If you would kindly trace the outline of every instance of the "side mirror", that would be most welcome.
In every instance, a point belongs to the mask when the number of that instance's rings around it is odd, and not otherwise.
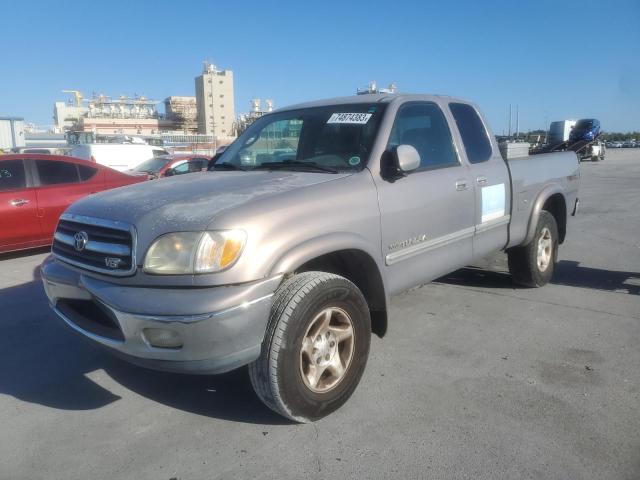
[[[396,151],[395,152],[397,160],[397,166],[400,171],[404,173],[412,171],[420,167],[421,160],[420,156],[416,148],[411,145],[404,144],[396,147]]]
[[[412,145],[403,144],[385,151],[381,159],[381,174],[384,179],[392,183],[399,179],[407,176],[408,172],[415,170],[420,166],[421,160],[418,151]]]
[[[175,172],[173,168],[170,168],[166,170],[164,174],[165,177],[174,176],[175,174]]]

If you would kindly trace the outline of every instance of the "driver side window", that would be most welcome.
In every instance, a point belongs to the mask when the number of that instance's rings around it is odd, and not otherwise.
[[[173,171],[175,175],[177,175],[189,173],[189,162],[184,162],[175,167],[173,167]]]
[[[434,102],[421,102],[419,103],[408,103],[401,106],[397,114],[389,140],[388,150],[403,144],[413,146],[418,152],[420,156],[420,166],[416,171],[442,168],[459,165],[459,162],[449,127],[442,111]]]

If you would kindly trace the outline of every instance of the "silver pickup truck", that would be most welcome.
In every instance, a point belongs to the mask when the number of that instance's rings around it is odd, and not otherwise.
[[[579,165],[575,152],[544,154],[505,162],[483,116],[474,104],[446,96],[370,94],[295,105],[259,118],[222,155],[208,172],[153,181],[92,195],[73,204],[60,219],[50,257],[41,266],[44,287],[53,309],[71,328],[130,362],[160,370],[207,374],[224,372],[247,365],[254,390],[269,408],[300,423],[317,419],[339,408],[355,390],[367,363],[371,332],[383,337],[387,329],[389,296],[430,281],[497,251],[506,251],[514,282],[530,287],[546,285],[553,274],[559,244],[565,240],[568,219],[578,207]]]

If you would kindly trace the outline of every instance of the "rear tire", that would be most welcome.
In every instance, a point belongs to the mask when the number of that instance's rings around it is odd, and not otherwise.
[[[285,417],[298,422],[314,421],[327,415],[342,406],[354,392],[364,371],[369,353],[371,325],[369,308],[360,290],[350,281],[337,275],[323,272],[304,272],[287,279],[276,292],[269,322],[263,343],[260,357],[248,367],[252,385],[259,398],[272,410]]]
[[[543,210],[540,214],[533,240],[525,246],[511,248],[508,252],[508,260],[509,270],[515,283],[527,287],[540,287],[546,285],[552,278],[557,259],[558,245],[558,229],[555,219],[552,214]]]

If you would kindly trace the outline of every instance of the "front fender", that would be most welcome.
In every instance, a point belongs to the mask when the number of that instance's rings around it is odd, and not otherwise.
[[[288,250],[280,256],[276,258],[269,269],[269,277],[273,275],[291,273],[298,267],[309,261],[326,254],[342,250],[361,250],[368,254],[375,262],[382,273],[380,254],[365,238],[357,234],[349,232],[336,232],[315,237],[305,241]]]

